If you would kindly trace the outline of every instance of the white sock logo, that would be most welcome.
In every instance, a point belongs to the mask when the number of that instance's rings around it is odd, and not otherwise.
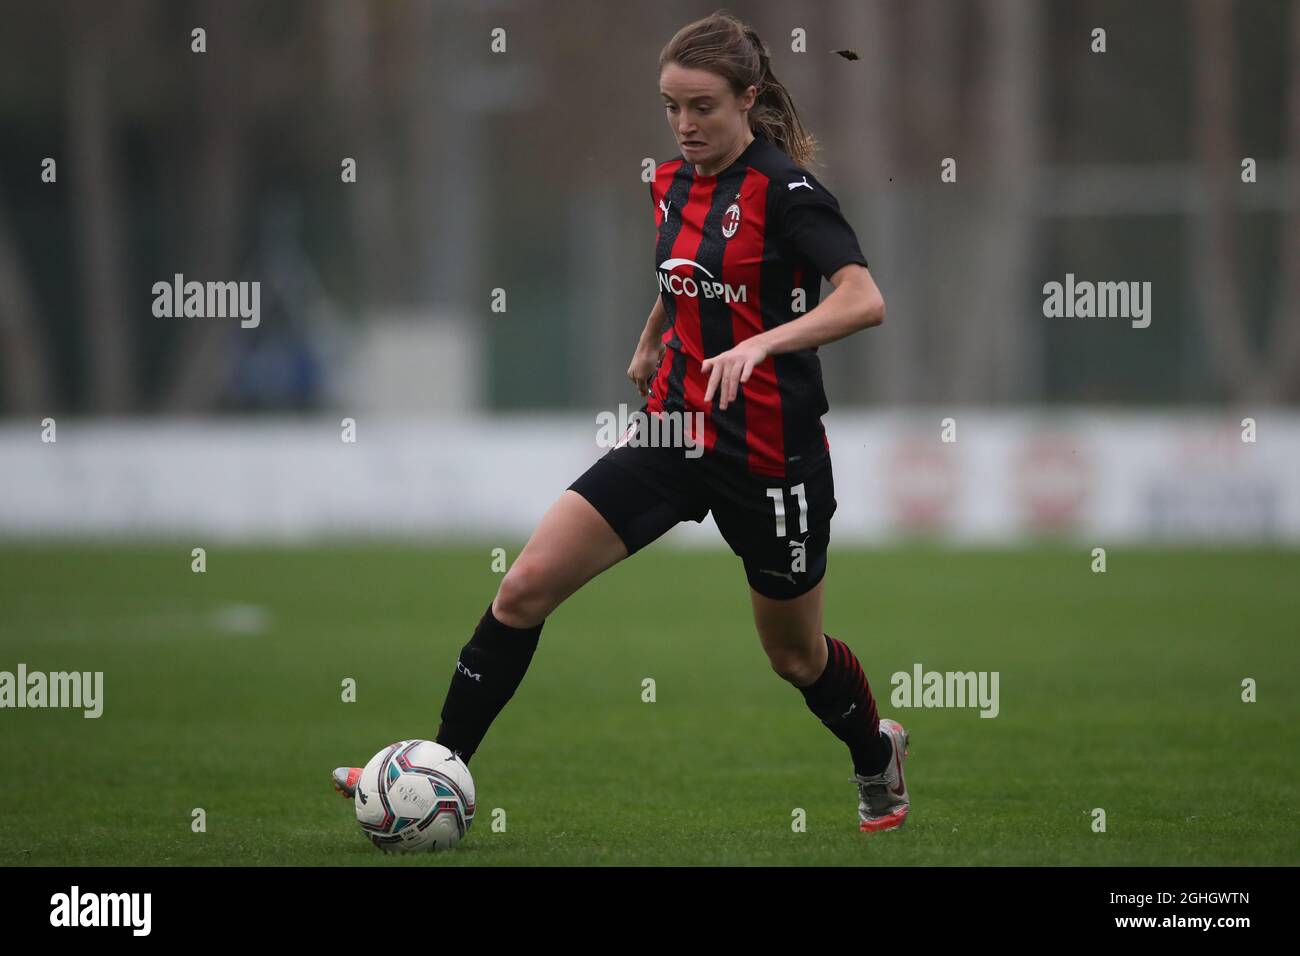
[[[457,667],[457,671],[476,681],[481,682],[481,673],[476,673],[472,672],[458,659],[456,667]]]

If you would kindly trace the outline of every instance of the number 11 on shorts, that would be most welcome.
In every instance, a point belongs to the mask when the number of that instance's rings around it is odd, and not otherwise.
[[[785,504],[783,489],[776,487],[767,489],[767,495],[774,500],[776,537],[786,537]],[[789,490],[795,496],[799,505],[799,533],[805,533],[807,529],[807,506],[804,483],[800,482]]]

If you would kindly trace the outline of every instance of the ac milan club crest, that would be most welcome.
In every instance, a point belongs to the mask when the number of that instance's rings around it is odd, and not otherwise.
[[[722,220],[722,233],[725,238],[731,238],[736,232],[739,226],[741,218],[741,210],[738,204],[733,202],[728,208],[725,213]]]

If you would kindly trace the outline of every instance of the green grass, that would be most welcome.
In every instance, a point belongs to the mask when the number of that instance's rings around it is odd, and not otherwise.
[[[1139,865],[1300,864],[1300,650],[1300,553],[1285,551],[1109,551],[1107,574],[1090,574],[1087,548],[981,551],[914,548],[856,552],[833,547],[827,583],[826,629],[855,648],[888,715],[900,717],[913,736],[907,773],[914,811],[904,831],[868,837],[856,832],[856,795],[846,751],[808,712],[799,693],[773,674],[756,641],[741,564],[732,554],[649,549],[598,578],[549,618],[530,672],[473,760],[480,817],[456,852],[417,858],[385,858],[360,835],[349,804],[330,792],[327,773],[403,737],[432,737],[455,657],[496,588],[488,546],[428,549],[376,545],[303,550],[209,549],[207,574],[190,573],[189,544],[166,547],[0,547],[0,669],[105,671],[104,717],[94,721],[64,710],[0,710],[0,758],[9,799],[0,803],[0,865],[198,864],[473,865],[526,864],[1026,864]],[[889,676],[921,662],[927,669],[1000,671],[1000,716],[981,720],[975,710],[893,709]],[[214,615],[228,605],[255,605],[267,614],[262,633],[231,633]],[[1258,703],[1240,702],[1242,677],[1258,680]],[[1107,833],[1091,832],[1089,810],[1106,809]],[[340,702],[343,678],[357,679],[358,702]],[[206,809],[207,833],[190,832],[193,807]],[[807,832],[791,832],[792,809],[806,810]],[[644,677],[656,680],[657,702],[641,702]],[[506,832],[492,832],[493,809],[505,808]]]

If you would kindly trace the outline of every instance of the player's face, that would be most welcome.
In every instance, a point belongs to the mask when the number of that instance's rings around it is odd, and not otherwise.
[[[751,85],[740,99],[736,97],[723,77],[710,71],[683,67],[675,63],[668,63],[661,73],[660,86],[668,121],[685,158],[695,164],[707,167],[732,153],[748,129],[748,110],[752,107],[757,90]]]

